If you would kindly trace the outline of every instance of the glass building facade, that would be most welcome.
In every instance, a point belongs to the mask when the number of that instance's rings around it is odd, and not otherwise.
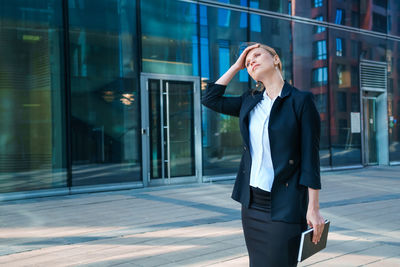
[[[208,81],[215,81],[235,62],[245,41],[259,42],[274,47],[283,62],[283,77],[298,89],[313,92],[321,118],[320,158],[322,170],[372,165],[400,164],[400,3],[396,0],[268,0],[221,0],[217,1],[165,0],[64,0],[16,1],[0,0],[0,199],[17,193],[93,191],[187,182],[202,182],[235,176],[242,153],[242,144],[237,118],[216,113],[200,105],[201,95]],[[231,80],[226,95],[239,95],[255,85],[244,69]]]

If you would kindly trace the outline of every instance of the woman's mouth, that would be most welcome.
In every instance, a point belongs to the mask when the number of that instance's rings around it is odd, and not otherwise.
[[[253,66],[252,71],[254,71],[257,66],[258,68],[259,64],[257,64]]]

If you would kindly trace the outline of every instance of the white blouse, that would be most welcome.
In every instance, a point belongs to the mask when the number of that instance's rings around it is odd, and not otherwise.
[[[274,172],[271,155],[268,128],[271,109],[276,98],[272,100],[267,96],[266,91],[263,92],[263,99],[250,111],[249,120],[250,150],[252,161],[250,177],[250,186],[257,187],[265,191],[271,191],[272,186],[274,179]],[[281,91],[279,95],[280,97]]]

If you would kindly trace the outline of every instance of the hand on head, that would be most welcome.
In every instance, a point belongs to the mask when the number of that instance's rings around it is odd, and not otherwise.
[[[245,68],[246,67],[245,65],[246,57],[249,51],[255,48],[261,47],[259,46],[261,45],[257,43],[257,44],[252,45],[245,48],[237,60],[234,65],[239,69],[241,70]]]

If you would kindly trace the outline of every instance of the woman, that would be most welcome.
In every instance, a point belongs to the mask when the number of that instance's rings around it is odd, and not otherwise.
[[[314,228],[313,243],[319,242],[324,226],[324,221],[319,211],[320,168],[319,157],[320,118],[311,93],[299,91],[282,78],[282,66],[279,57],[273,48],[259,44],[253,44],[245,49],[231,68],[214,83],[209,83],[202,99],[202,104],[217,112],[239,117],[239,123],[244,145],[242,158],[231,197],[242,204],[242,224],[251,267],[281,266],[297,266],[297,255],[301,233],[308,225]],[[262,90],[249,91],[237,97],[223,97],[226,86],[237,73],[244,68],[255,81],[261,86]]]

